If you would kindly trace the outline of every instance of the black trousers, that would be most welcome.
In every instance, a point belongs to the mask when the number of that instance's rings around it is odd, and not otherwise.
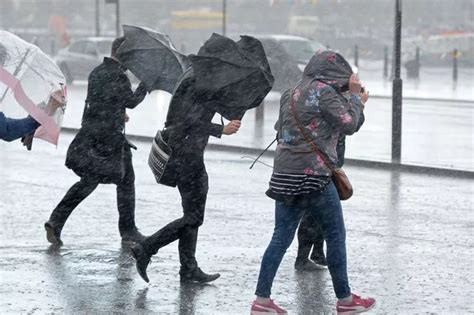
[[[311,258],[312,260],[324,254],[323,248],[324,244],[324,236],[320,225],[310,214],[306,212],[301,220],[298,231],[298,246],[297,261],[306,261],[310,254],[312,249]]]
[[[152,255],[156,254],[159,249],[179,239],[179,243],[178,247],[179,251],[181,267],[180,274],[194,270],[198,265],[195,256],[199,225],[200,227],[203,223],[208,189],[208,177],[202,157],[194,155],[177,157],[168,167],[173,167],[177,174],[177,186],[181,196],[183,213],[182,217],[171,222],[146,239],[142,244],[147,252]]]
[[[128,151],[124,158],[125,171],[124,176],[120,182],[115,183],[117,186],[116,190],[117,194],[117,204],[119,215],[119,227],[120,235],[135,228],[135,178],[130,149]],[[82,176],[80,181],[74,184],[56,207],[51,214],[49,221],[53,223],[55,227],[62,229],[68,218],[75,208],[94,191],[101,182],[101,179],[93,174]]]

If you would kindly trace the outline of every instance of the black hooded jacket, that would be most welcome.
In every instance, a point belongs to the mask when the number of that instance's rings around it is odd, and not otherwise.
[[[191,155],[202,157],[205,148],[208,142],[209,136],[220,138],[223,130],[223,125],[212,123],[215,112],[200,104],[200,98],[195,91],[195,79],[192,68],[189,68],[183,75],[177,85],[178,89],[174,92],[169,108],[165,125],[166,128],[163,136],[173,150],[173,156],[182,154]]]
[[[125,73],[125,69],[116,61],[110,58],[104,58],[104,61],[91,72],[88,79],[88,91],[81,129],[69,146],[66,159],[66,166],[71,169],[79,176],[95,176],[101,178],[103,182],[116,182],[120,180],[120,172],[113,171],[122,169],[122,157],[131,155],[123,150],[130,151],[123,133],[125,122],[125,114],[126,108],[135,108],[144,98],[147,92],[144,84],[140,84],[134,93],[130,81]],[[101,159],[103,163],[95,163]],[[100,164],[104,167],[96,167]]]

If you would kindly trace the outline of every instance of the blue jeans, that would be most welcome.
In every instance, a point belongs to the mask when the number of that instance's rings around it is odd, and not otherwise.
[[[345,229],[342,209],[338,194],[335,185],[331,181],[323,192],[308,197],[298,203],[290,204],[280,201],[276,201],[275,208],[275,227],[273,235],[269,245],[266,250],[263,257],[256,291],[256,295],[260,297],[270,297],[272,284],[277,271],[287,249],[291,244],[294,238],[297,227],[305,211],[311,214],[316,221],[320,223],[327,246],[327,261],[332,280],[335,293],[337,298],[344,298],[351,295],[347,273],[347,266],[345,240]]]

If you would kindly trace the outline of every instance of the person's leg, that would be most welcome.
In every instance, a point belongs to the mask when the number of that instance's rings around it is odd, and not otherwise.
[[[190,160],[184,158],[174,162],[178,173],[177,178],[177,185],[182,199],[183,215],[182,217],[171,222],[152,235],[148,237],[141,243],[146,251],[152,255],[156,254],[159,249],[175,241],[180,238],[185,228],[197,228],[202,224],[204,216],[204,210],[208,188],[207,175],[202,161]]]
[[[338,300],[336,308],[338,314],[349,314],[365,312],[375,306],[375,299],[371,298],[362,298],[359,296],[351,293],[348,280],[345,238],[346,234],[341,204],[335,185],[332,181],[319,196],[315,196],[308,209],[316,221],[320,223],[327,246],[327,261],[333,284],[334,291]]]
[[[79,182],[75,183],[67,192],[66,194],[53,211],[50,216],[49,220],[44,224],[47,232],[47,239],[52,243],[56,244],[61,242],[60,237],[62,229],[68,218],[75,208],[97,188],[99,182],[95,178],[89,177],[82,177]]]
[[[315,220],[320,223],[327,246],[327,261],[332,280],[335,293],[339,299],[345,298],[351,295],[347,272],[346,248],[345,241],[345,228],[343,214],[341,205],[335,185],[331,182],[322,193],[316,196],[308,209]]]
[[[198,174],[192,178],[188,177],[182,180],[179,180],[180,184],[178,187],[181,195],[185,222],[186,224],[180,232],[179,239],[179,252],[181,267],[180,274],[185,274],[196,269],[198,266],[195,256],[199,225],[200,227],[203,223],[208,189],[208,177],[204,167]]]
[[[298,246],[297,257],[295,263],[295,269],[303,269],[305,264],[308,262],[308,258],[310,254],[311,250],[313,246],[313,237],[315,222],[313,218],[309,213],[305,212],[305,213],[301,220],[298,230],[297,234],[298,242]]]
[[[135,224],[135,178],[132,160],[132,155],[130,149],[126,149],[124,160],[125,173],[122,181],[117,184],[116,193],[117,191],[117,206],[119,214],[119,231],[124,241],[136,241],[143,240],[143,236],[138,231]]]
[[[203,161],[200,167],[193,166],[194,174],[189,176],[191,172],[187,172],[188,175],[182,178],[178,178],[179,188],[182,199],[182,204],[183,208],[185,225],[181,230],[179,234],[179,253],[181,266],[180,271],[180,280],[183,282],[196,282],[203,283],[213,281],[220,277],[220,274],[208,274],[204,272],[199,268],[195,257],[199,226],[203,224],[208,188],[208,178]]]
[[[181,267],[180,274],[182,279],[191,281],[208,282],[216,279],[221,275],[207,275],[198,268],[195,256],[197,238],[199,226],[203,223],[206,199],[208,188],[208,180],[204,165],[203,160],[195,157],[186,158],[184,157],[174,163],[177,170],[177,185],[182,199],[183,213],[183,217],[173,221],[137,245],[132,247],[132,253],[137,261],[137,270],[144,280],[148,282],[148,278],[146,274],[146,269],[152,255],[156,254],[159,249],[178,239],[180,239],[179,248]]]
[[[310,258],[313,261],[317,264],[323,266],[327,266],[326,256],[324,252],[324,235],[321,227],[319,223],[315,221],[314,220],[314,225],[312,231],[313,232],[312,237],[313,249]]]
[[[295,235],[296,230],[304,211],[300,208],[286,205],[284,202],[276,201],[275,206],[275,226],[272,238],[263,256],[256,291],[255,293],[258,298],[269,298],[271,294],[271,289],[274,278],[285,253],[287,249],[291,244]]]

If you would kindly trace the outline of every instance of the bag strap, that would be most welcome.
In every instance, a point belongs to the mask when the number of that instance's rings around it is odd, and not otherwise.
[[[313,151],[314,151],[319,155],[320,155],[323,160],[329,169],[333,172],[335,171],[335,167],[333,165],[329,160],[326,154],[321,151],[318,147],[310,138],[305,132],[298,118],[297,112],[296,111],[294,97],[293,98],[294,91],[294,87],[291,92],[290,106],[297,125],[301,133],[304,137],[307,142],[312,146]]]

